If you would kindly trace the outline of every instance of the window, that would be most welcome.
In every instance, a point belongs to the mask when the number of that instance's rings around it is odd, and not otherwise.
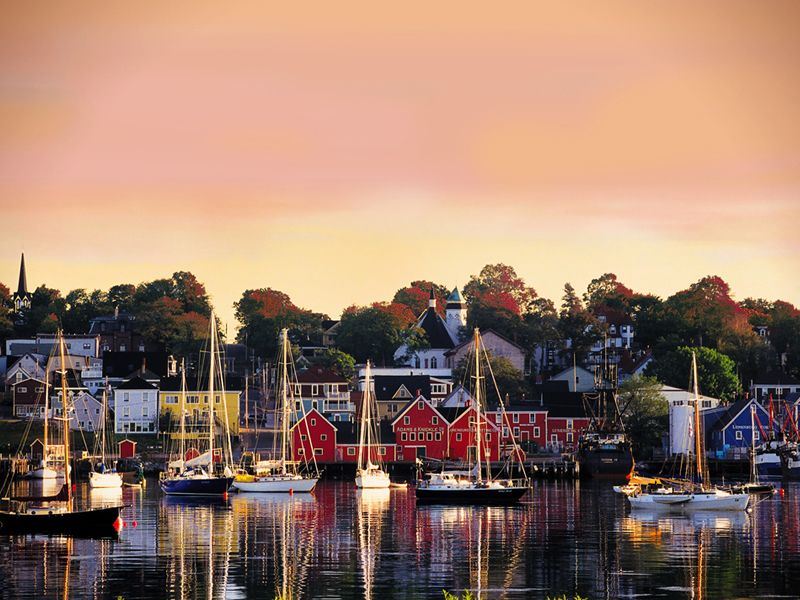
[[[570,432],[566,434],[566,441],[569,443],[573,442],[573,433]]]
[[[430,359],[426,358],[424,360],[424,367],[427,369],[429,366],[429,360]]]
[[[178,404],[178,396],[176,395],[166,395],[165,398],[165,404],[171,404],[173,405]]]
[[[491,434],[487,432],[486,434],[485,432],[485,440],[486,442],[490,442],[491,440]]]
[[[442,435],[440,431],[436,431],[438,432],[435,432],[435,440],[437,441],[441,441],[441,437]]]
[[[71,343],[67,342],[69,343],[66,343],[66,347],[67,349],[71,349]]]
[[[317,384],[313,384],[312,386],[311,384],[311,395],[314,396],[319,395],[319,387]]]
[[[16,389],[17,393],[26,393],[27,391],[27,387],[25,386],[17,386]]]
[[[430,365],[432,369],[436,369],[438,364],[437,358],[436,357],[432,357],[430,363]]]
[[[100,409],[98,408],[95,409],[95,414],[98,415],[100,414]]]
[[[35,388],[35,392],[38,393],[40,393],[44,392],[44,387],[42,386],[38,386]]]
[[[199,396],[197,395],[187,395],[186,398],[186,403],[189,404],[198,404],[199,402]]]
[[[410,417],[408,416],[404,416],[403,420],[403,424],[406,425],[410,425]]]
[[[401,441],[407,441],[408,437],[406,432],[401,432]]]
[[[462,441],[462,435],[460,432],[455,434],[455,440],[458,442]]]
[[[320,436],[320,440],[322,441],[326,441],[327,439],[327,434],[321,434]]]
[[[379,455],[385,455],[386,453],[386,448],[384,447],[379,447],[378,452]]]
[[[743,435],[741,430],[737,430],[735,433],[735,439],[737,440],[741,440],[743,439]]]
[[[519,423],[519,413],[513,413],[513,423]]]
[[[447,390],[447,386],[444,384],[431,384],[431,390],[432,394],[440,395],[445,394],[446,394]]]
[[[396,413],[398,409],[398,408],[397,404],[389,404],[388,407],[388,412],[392,413]]]
[[[216,404],[220,404],[221,402],[221,396],[219,395],[215,395],[215,402]]]
[[[520,431],[519,427],[514,427],[513,430],[513,434],[515,438],[519,438],[520,432]]]
[[[297,395],[301,395],[302,393],[302,389],[301,384],[294,384],[293,386],[294,394]]]
[[[353,447],[348,447],[347,450],[347,455],[350,456],[354,456],[356,453],[356,449]]]
[[[300,434],[300,440],[302,441],[306,441],[307,439],[307,435],[305,434]]]
[[[297,451],[298,455],[302,455],[301,456],[305,454],[304,448],[299,448]]]
[[[89,343],[84,343],[83,345],[83,349],[87,350],[91,349],[91,344]]]
[[[316,426],[316,418],[311,418],[311,427]]]
[[[427,432],[427,441],[433,441],[433,432]]]
[[[420,358],[417,356],[415,356],[415,368],[420,368]]]
[[[123,410],[123,417],[129,417],[130,415],[130,410],[128,407],[124,407]]]
[[[502,414],[498,412],[498,413],[495,414],[495,421],[498,425],[499,424],[502,422]]]
[[[567,428],[568,430],[572,430],[573,428],[573,421],[572,419],[568,419],[567,422]]]
[[[125,352],[127,349],[126,345],[124,344],[120,344],[120,350],[121,352]]]
[[[504,426],[502,429],[502,435],[505,439],[506,438],[509,436],[509,430],[507,426]]]
[[[416,433],[414,432],[409,432],[409,441],[416,441]]]
[[[540,428],[538,427],[534,427],[533,432],[534,437],[536,438],[540,437]]]
[[[553,444],[557,444],[558,442],[558,438],[557,434],[551,434],[551,441]]]
[[[129,394],[128,392],[124,392],[123,395],[123,401],[125,402],[129,402]]]
[[[753,439],[758,440],[760,440],[760,433],[757,431],[755,431],[753,435]]]
[[[424,408],[424,401],[420,400],[419,402],[418,400],[417,406],[418,410],[423,410]]]
[[[147,406],[143,406],[142,409],[142,416],[144,417],[148,417],[149,415],[148,407]]]
[[[436,416],[432,416],[431,420],[431,424],[434,425],[438,425],[438,417]]]
[[[301,410],[301,402],[299,401],[295,401],[295,410],[296,412],[300,412]]]

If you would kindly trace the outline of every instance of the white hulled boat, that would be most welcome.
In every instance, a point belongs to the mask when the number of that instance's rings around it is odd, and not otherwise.
[[[709,485],[709,479],[704,457],[703,431],[699,408],[699,395],[696,356],[692,355],[692,375],[694,395],[694,421],[691,434],[694,438],[694,453],[688,455],[686,479],[671,479],[661,478],[650,484],[630,484],[614,490],[626,495],[632,509],[661,510],[703,510],[732,511],[745,510],[749,504],[750,494],[734,492]]]
[[[99,441],[101,456],[101,462],[89,474],[89,484],[90,488],[95,489],[101,488],[105,489],[122,487],[122,475],[116,471],[116,465],[112,464],[110,467],[106,465],[106,440],[108,407],[107,396],[107,389],[103,389],[103,401],[101,425]]]
[[[371,364],[367,360],[366,367],[364,392],[362,396],[357,469],[355,482],[358,488],[371,489],[389,488],[390,484],[389,474],[382,468],[380,454],[380,439],[378,427],[377,409],[371,389]]]
[[[294,386],[290,384],[289,370],[294,368],[287,328],[281,331],[281,346],[278,364],[280,375],[278,395],[279,402],[275,412],[275,424],[280,426],[273,448],[274,459],[255,462],[254,473],[240,473],[234,478],[233,487],[242,492],[277,493],[307,493],[312,491],[319,480],[319,476],[312,446],[310,454],[311,460],[304,454],[304,464],[300,465],[291,458],[290,436],[290,423],[300,416],[295,409]],[[307,420],[303,420],[307,440],[311,445],[311,438]],[[301,404],[301,413],[305,417],[305,408]]]

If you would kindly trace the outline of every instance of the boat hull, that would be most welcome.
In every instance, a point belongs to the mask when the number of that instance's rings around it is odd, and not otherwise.
[[[93,534],[112,535],[116,532],[116,527],[120,514],[121,506],[66,512],[56,512],[45,507],[38,509],[32,508],[24,512],[0,511],[0,534],[11,533],[30,533],[61,534],[83,536],[88,536]]]
[[[618,445],[612,449],[592,448],[582,448],[578,454],[581,475],[592,478],[618,480],[625,480],[629,478],[634,468],[634,459],[628,443]]]
[[[359,471],[355,479],[356,487],[362,489],[389,489],[391,482],[388,473],[381,471],[377,472],[373,471],[371,472]]]
[[[769,453],[760,453],[755,455],[755,464],[757,473],[760,478],[772,478],[777,479],[782,477],[781,459],[774,451]]]
[[[416,487],[416,496],[418,504],[463,504],[486,505],[510,505],[519,501],[528,491],[528,487],[500,487],[447,489],[439,488]]]
[[[711,492],[709,493],[665,494],[642,494],[628,497],[632,509],[637,509],[665,511],[685,511],[704,510],[727,511],[746,511],[750,498],[749,494],[743,493],[723,494]]]
[[[282,478],[278,477],[274,478],[266,477],[264,478],[256,478],[251,481],[234,481],[232,486],[242,492],[267,493],[311,493],[318,482],[318,478]]]
[[[89,472],[89,487],[93,489],[106,489],[121,488],[123,482],[121,474],[113,472],[100,473],[96,472]]]
[[[233,481],[232,477],[187,478],[186,478],[161,479],[160,483],[160,487],[165,494],[172,496],[224,496],[228,491]]]

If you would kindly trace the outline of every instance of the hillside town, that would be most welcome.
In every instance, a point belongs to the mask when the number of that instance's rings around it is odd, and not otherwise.
[[[518,444],[528,456],[572,454],[594,416],[587,399],[611,382],[621,400],[622,415],[639,456],[662,460],[687,453],[684,428],[690,405],[688,348],[699,349],[702,408],[708,456],[723,461],[746,461],[753,438],[765,435],[763,425],[782,427],[770,416],[779,408],[796,415],[800,399],[800,312],[788,303],[759,300],[732,301],[726,283],[709,276],[666,300],[632,292],[610,273],[592,281],[582,299],[568,283],[560,310],[525,284],[509,266],[489,265],[462,286],[447,287],[420,280],[398,291],[392,301],[347,308],[338,320],[295,306],[286,294],[268,288],[245,291],[235,308],[241,327],[235,340],[221,344],[226,387],[213,392],[234,437],[242,449],[257,448],[275,426],[275,358],[280,328],[288,328],[295,359],[292,397],[300,410],[292,425],[292,451],[297,461],[310,454],[322,465],[355,463],[358,411],[365,389],[364,366],[367,359],[375,363],[369,385],[378,407],[382,456],[387,463],[415,464],[420,460],[465,460],[468,450],[466,422],[474,419],[474,402],[464,377],[464,363],[474,344],[467,332],[479,327],[501,395],[490,394],[484,416],[488,457],[497,462]],[[55,379],[65,369],[72,403],[71,429],[98,432],[107,402],[116,439],[138,442],[140,450],[158,453],[180,419],[179,397],[184,374],[188,421],[200,429],[207,418],[210,392],[201,372],[210,305],[204,286],[188,272],[137,286],[118,285],[106,292],[75,290],[65,296],[43,285],[30,287],[23,255],[15,292],[2,292],[0,379],[3,388],[2,415],[6,424],[44,417],[44,408],[61,415],[61,389]],[[54,347],[57,327],[63,328],[67,352],[63,364]],[[5,433],[3,454],[18,452],[13,434]],[[751,415],[755,409],[760,419],[757,432]]]

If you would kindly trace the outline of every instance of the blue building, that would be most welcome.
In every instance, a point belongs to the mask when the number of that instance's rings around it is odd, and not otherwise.
[[[757,419],[755,426],[755,434],[756,444],[761,438],[761,427],[766,431],[769,426],[769,415],[767,410],[754,399],[743,399],[733,404],[704,412],[704,426],[706,434],[706,448],[716,458],[739,459],[746,460],[749,454],[753,437],[753,426],[751,414],[751,406],[755,406]],[[776,435],[780,433],[780,425],[774,420],[773,425]]]

